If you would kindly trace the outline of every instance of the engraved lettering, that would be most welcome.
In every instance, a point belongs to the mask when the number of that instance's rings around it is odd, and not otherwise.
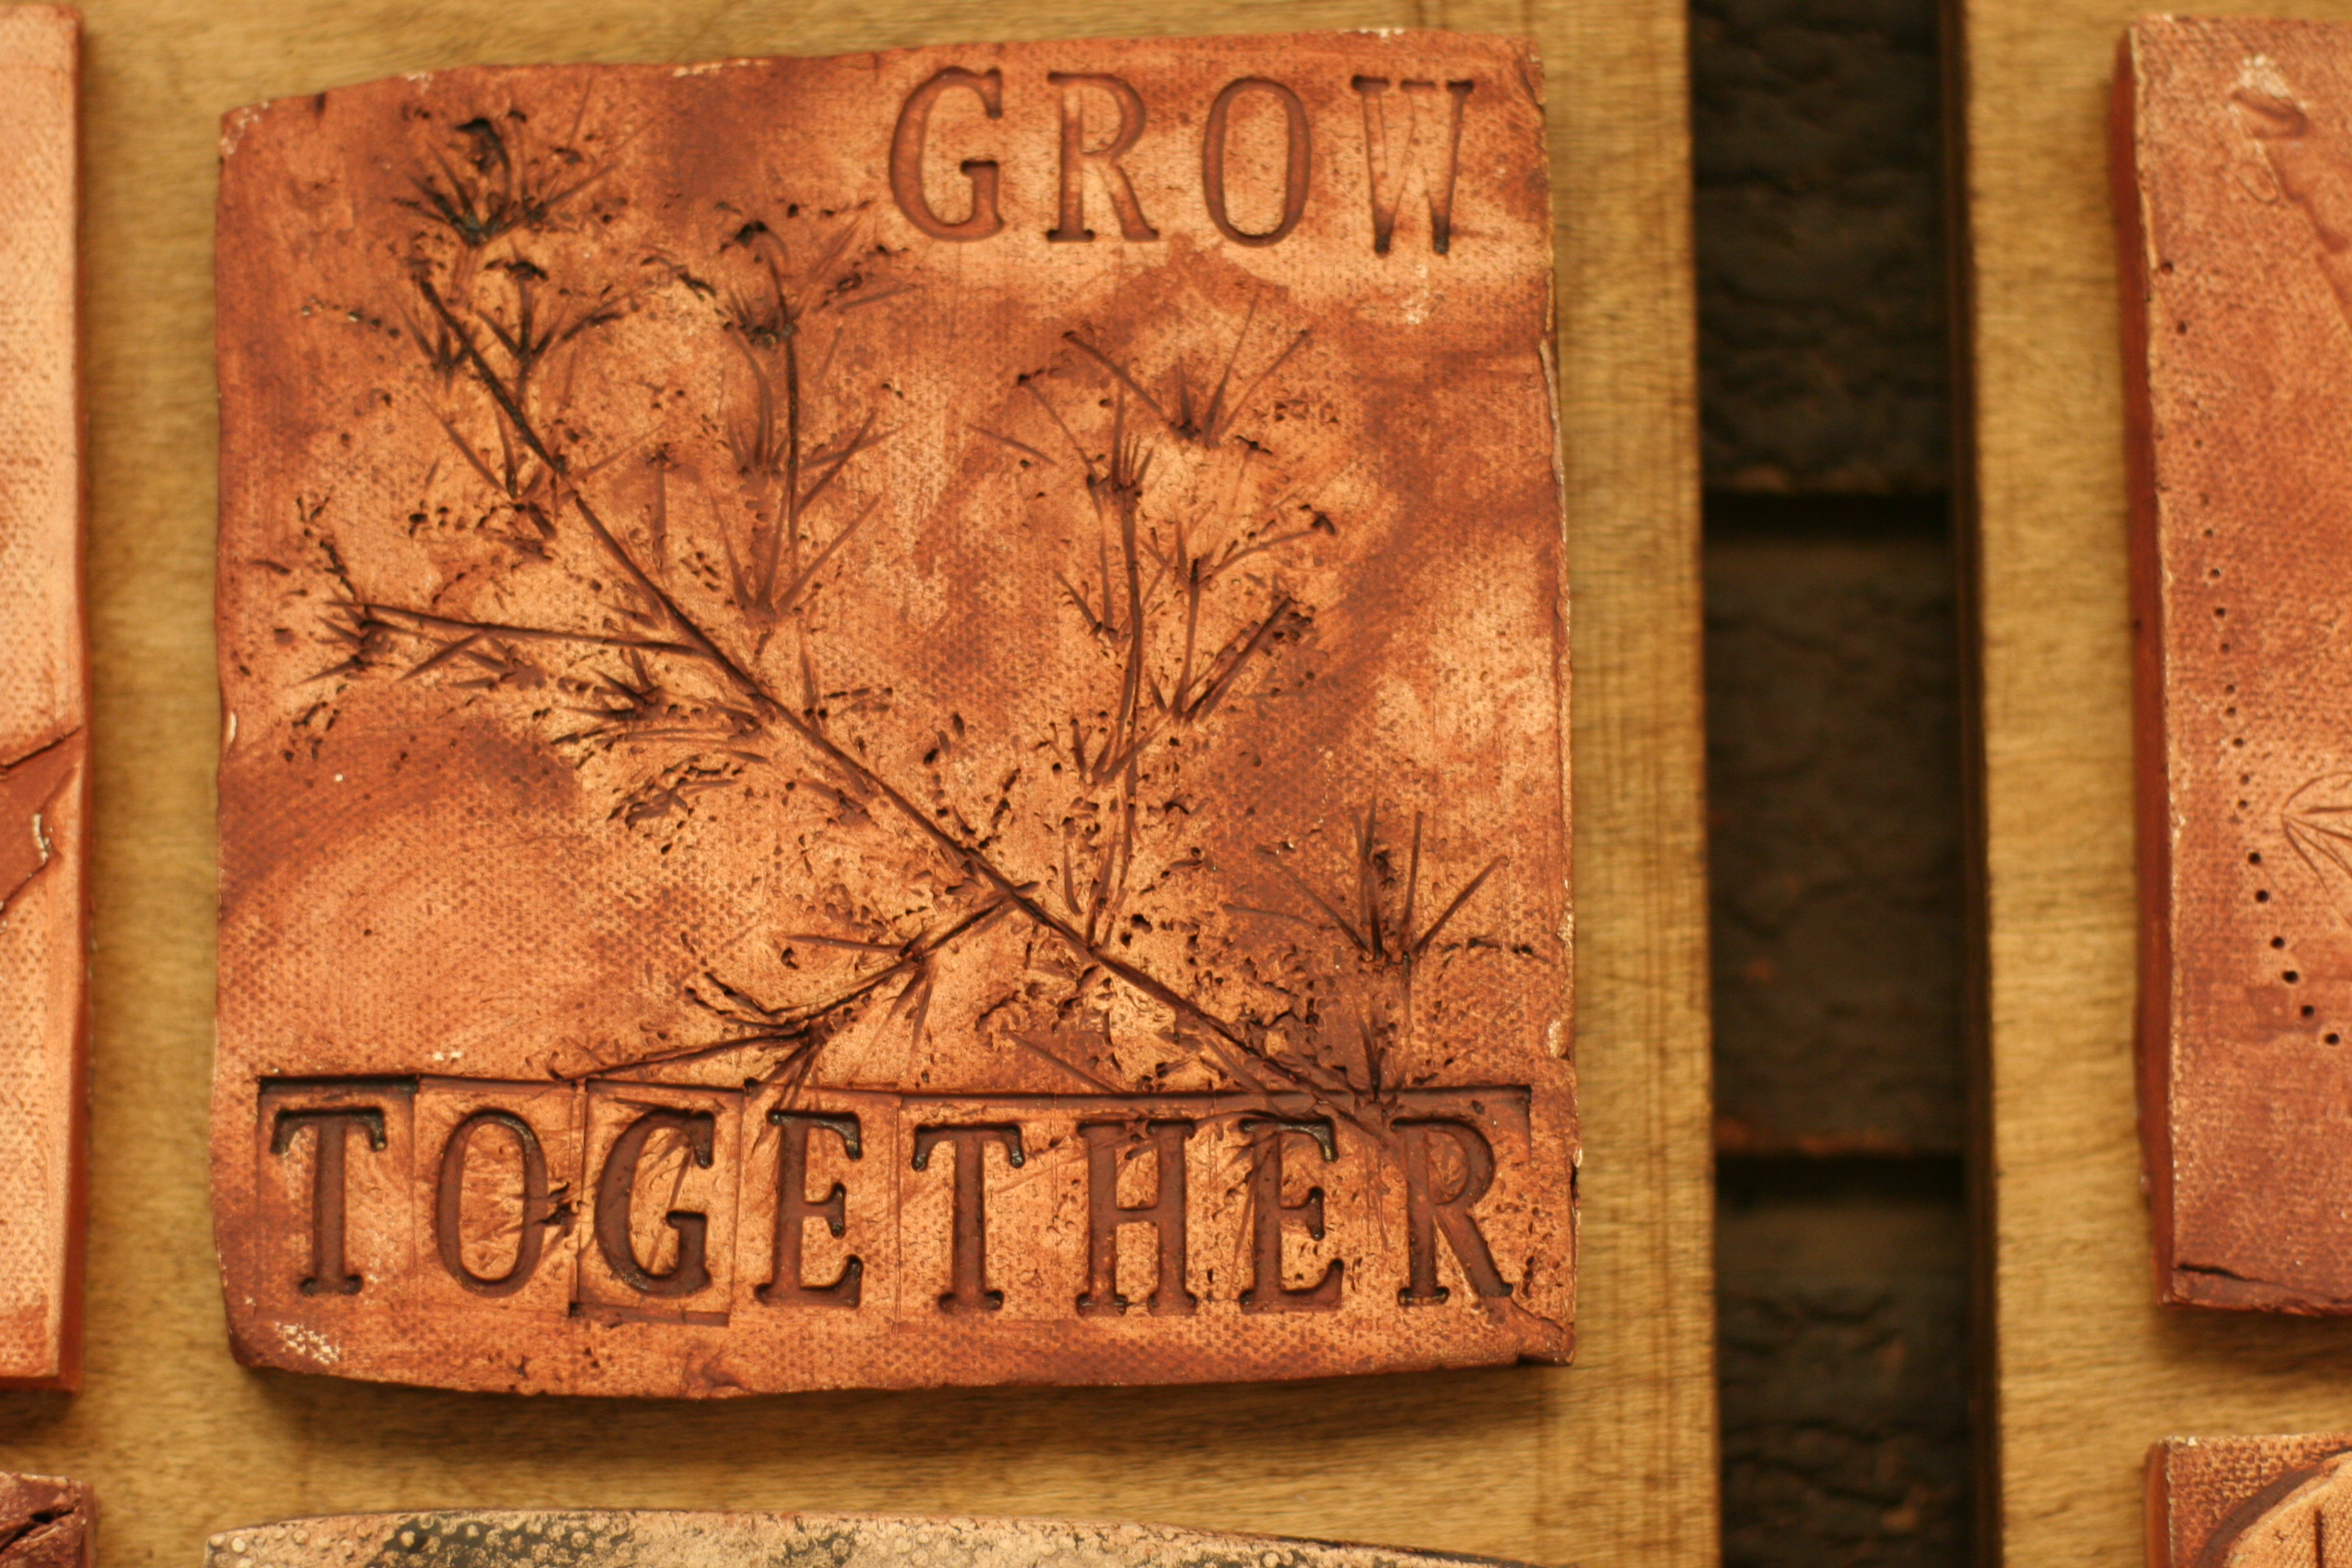
[[[963,88],[978,96],[989,119],[1002,118],[1002,75],[998,69],[979,73],[954,67],[942,69],[914,90],[903,104],[893,135],[889,163],[890,186],[897,204],[907,218],[926,235],[941,240],[972,241],[993,236],[1004,227],[998,205],[998,165],[995,160],[967,159],[959,164],[972,189],[969,215],[954,223],[939,216],[924,190],[924,163],[929,121],[936,100],[951,89]]]
[[[1443,255],[1450,251],[1452,210],[1464,105],[1476,83],[1464,80],[1444,83],[1450,102],[1442,129],[1427,124],[1435,110],[1436,81],[1407,80],[1401,83],[1406,111],[1402,147],[1390,136],[1387,95],[1390,79],[1357,76],[1351,82],[1362,101],[1376,253],[1388,254],[1407,187],[1418,177],[1425,191],[1430,217],[1433,251]]]
[[[1338,1155],[1332,1122],[1325,1119],[1302,1122],[1244,1118],[1240,1128],[1250,1140],[1250,1175],[1254,1280],[1238,1298],[1244,1313],[1335,1310],[1340,1305],[1344,1260],[1332,1258],[1317,1284],[1293,1290],[1282,1285],[1282,1240],[1285,1228],[1295,1223],[1318,1242],[1325,1236],[1325,1192],[1317,1185],[1295,1204],[1284,1201],[1284,1140],[1305,1137],[1319,1148],[1325,1163],[1336,1162]]]
[[[1497,1170],[1490,1144],[1477,1129],[1458,1121],[1431,1120],[1393,1122],[1403,1139],[1406,1184],[1409,1283],[1398,1292],[1401,1304],[1413,1305],[1445,1301],[1451,1292],[1438,1282],[1437,1234],[1441,1231],[1478,1296],[1496,1297],[1510,1295],[1512,1287],[1502,1279],[1471,1210],[1490,1187]],[[1440,1191],[1439,1181],[1454,1172],[1439,1169],[1447,1150],[1460,1162],[1460,1175]]]
[[[1202,153],[1203,194],[1213,223],[1227,239],[1245,246],[1268,246],[1278,242],[1292,231],[1305,210],[1311,176],[1311,143],[1306,110],[1295,92],[1283,84],[1265,78],[1246,77],[1227,84],[1214,100],[1205,129]],[[1285,118],[1286,155],[1280,219],[1274,227],[1261,233],[1248,233],[1234,227],[1228,213],[1226,166],[1231,107],[1242,94],[1255,91],[1273,95]]]
[[[357,1294],[362,1289],[363,1278],[349,1268],[347,1255],[347,1135],[353,1126],[364,1131],[370,1149],[380,1152],[386,1147],[386,1117],[378,1107],[281,1109],[273,1120],[271,1153],[283,1157],[304,1128],[313,1131],[315,1142],[312,1187],[311,1273],[299,1283],[302,1294]]]
[[[861,1126],[857,1116],[793,1112],[779,1108],[768,1111],[767,1120],[780,1130],[772,1278],[753,1292],[759,1301],[778,1305],[824,1305],[854,1308],[860,1305],[864,1262],[857,1255],[847,1257],[832,1283],[815,1286],[804,1282],[803,1250],[806,1224],[821,1219],[836,1239],[846,1234],[846,1186],[836,1181],[824,1199],[810,1199],[807,1191],[808,1145],[811,1135],[820,1129],[837,1136],[851,1160],[862,1159]]]
[[[702,1212],[671,1210],[663,1219],[678,1236],[679,1256],[669,1268],[655,1273],[639,1258],[632,1231],[632,1206],[638,1171],[649,1141],[656,1133],[670,1132],[680,1137],[696,1167],[708,1169],[714,1162],[716,1119],[714,1113],[661,1108],[648,1110],[619,1134],[606,1158],[595,1196],[594,1236],[605,1261],[617,1278],[640,1293],[660,1297],[688,1296],[707,1287],[711,1281],[706,1253],[708,1217]]]
[[[1008,1164],[1017,1169],[1025,1163],[1018,1124],[926,1125],[916,1128],[912,1164],[916,1170],[927,1170],[931,1151],[943,1141],[954,1149],[950,1290],[937,1301],[941,1311],[951,1313],[1000,1310],[1003,1292],[986,1288],[986,1251],[985,1152],[990,1142],[1002,1144]]]
[[[1147,1309],[1154,1315],[1189,1316],[1197,1308],[1197,1297],[1186,1288],[1187,1231],[1185,1145],[1195,1125],[1186,1121],[1153,1121],[1144,1124],[1142,1140],[1153,1150],[1155,1192],[1150,1201],[1132,1206],[1120,1204],[1118,1191],[1121,1147],[1138,1143],[1133,1122],[1091,1122],[1079,1125],[1088,1161],[1089,1286],[1075,1303],[1080,1316],[1115,1316],[1125,1312],[1131,1303],[1117,1289],[1118,1240],[1123,1226],[1142,1224],[1153,1227],[1157,1243],[1155,1283]]]
[[[1106,74],[1051,72],[1047,80],[1062,90],[1060,111],[1060,161],[1059,224],[1046,238],[1056,242],[1090,242],[1096,236],[1084,224],[1084,173],[1093,165],[1109,197],[1124,239],[1151,240],[1160,237],[1143,214],[1130,178],[1118,160],[1133,147],[1145,127],[1145,107],[1137,91],[1120,78]],[[1085,146],[1085,88],[1098,88],[1109,93],[1118,106],[1119,121],[1110,137],[1098,148]]]
[[[843,1091],[857,1109],[766,1105],[777,1152],[757,1181],[775,1183],[770,1267],[743,1281],[763,1306],[875,1312],[937,1311],[986,1324],[1032,1275],[1031,1225],[1054,1226],[1048,1256],[1061,1256],[1084,1206],[1084,1255],[1064,1301],[1081,1320],[1130,1319],[1129,1334],[1153,1320],[1198,1317],[1213,1297],[1256,1323],[1284,1313],[1307,1344],[1320,1343],[1348,1303],[1348,1284],[1391,1273],[1400,1307],[1521,1296],[1498,1265],[1504,1161],[1520,1157],[1525,1089],[1506,1085],[1400,1090],[1385,1145],[1400,1179],[1364,1194],[1330,1190],[1343,1153],[1337,1116],[1275,1109],[1240,1093],[923,1095]],[[432,1244],[395,1258],[367,1242],[375,1167],[350,1168],[353,1126],[379,1151],[407,1135],[386,1099],[398,1080],[348,1078],[264,1087],[308,1099],[261,1110],[272,1153],[316,1162],[277,1167],[288,1187],[311,1189],[309,1295],[384,1297],[408,1278],[393,1269],[439,1268],[472,1297],[527,1299],[580,1261],[563,1251],[573,1223],[577,1121],[565,1110],[519,1108],[491,1097],[523,1087],[508,1081],[433,1078],[426,1086],[445,1113],[416,1139]],[[727,1312],[683,1309],[727,1288],[730,1220],[739,1208],[732,1110],[620,1097],[590,1113],[587,1228],[605,1267],[581,1278],[572,1314],[599,1321],[727,1327]],[[863,1161],[866,1137],[908,1138],[913,1171],[928,1171],[944,1145],[953,1150],[924,1202],[948,1232],[914,1248],[915,1277],[900,1283],[906,1241],[870,1228],[912,1220],[898,1204],[869,1208]],[[1232,1130],[1215,1136],[1215,1194],[1195,1193],[1193,1162],[1202,1127]],[[1378,1196],[1388,1207],[1350,1220],[1343,1245],[1335,1203]],[[1202,1262],[1195,1290],[1194,1243],[1231,1264],[1230,1290]],[[1042,1186],[1015,1190],[1011,1171],[1033,1168],[1041,1145],[1049,1164]],[[939,1113],[1006,1118],[984,1122],[925,1121]]]
[[[540,1138],[522,1116],[502,1109],[484,1109],[468,1116],[451,1131],[441,1156],[435,1207],[435,1231],[439,1257],[449,1274],[467,1289],[484,1296],[503,1297],[520,1291],[531,1280],[543,1254],[545,1238],[545,1223],[553,1214],[548,1168]],[[490,1277],[474,1273],[464,1257],[462,1230],[464,1185],[471,1146],[477,1133],[495,1126],[512,1136],[521,1165],[521,1193],[515,1254],[505,1273]]]
[[[222,509],[222,678],[240,727],[221,753],[228,997],[212,1101],[227,1321],[239,1355],[307,1374],[592,1395],[705,1398],[821,1387],[1296,1376],[1568,1356],[1574,1345],[1578,1097],[1570,1010],[1573,830],[1558,638],[1547,150],[1534,56],[1507,39],[1421,34],[965,43],[704,72],[523,70],[482,82],[390,82],[302,127],[303,156],[263,135],[226,159],[221,275],[232,491]],[[316,245],[282,243],[318,206],[303,169],[340,159],[374,171]],[[1460,1121],[1487,1139],[1488,1179],[1452,1131],[1418,1134],[1425,1256],[1410,1256],[1405,1136],[1409,1121]],[[269,1150],[279,1111],[381,1107],[383,1152],[343,1126]],[[0,743],[0,841],[44,810],[15,789],[41,734]],[[1403,583],[1390,535],[1406,497],[1467,496],[1413,525],[1434,565]],[[79,932],[65,864],[39,872],[23,912]],[[1366,721],[1365,693],[1407,689],[1438,668],[1447,700]],[[1488,556],[1526,591],[1456,614]],[[322,333],[281,305],[325,299],[366,331]],[[351,821],[287,844],[284,822],[332,800]],[[1458,1260],[1484,1243],[1510,1292],[1488,1300]],[[342,1210],[312,1201],[319,1152],[341,1157]],[[79,818],[84,755],[40,822]],[[1525,742],[1513,766],[1485,766],[1497,727]],[[1466,260],[1433,251],[1432,200]],[[2326,1001],[2302,950],[2296,1003]]]

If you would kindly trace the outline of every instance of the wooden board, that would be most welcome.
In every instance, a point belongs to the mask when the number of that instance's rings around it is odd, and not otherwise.
[[[2002,1452],[1991,1498],[2008,1561],[2045,1568],[2127,1562],[2142,1546],[2141,1464],[2150,1443],[2164,1437],[2334,1429],[2352,1403],[2352,1324],[2158,1307],[2133,1106],[2134,926],[2130,631],[2125,572],[2125,492],[2117,252],[2107,188],[2106,99],[2119,35],[2139,7],[2109,0],[1970,0],[1961,10],[1971,312],[1975,536],[1987,1054],[1986,1168],[1997,1176],[1985,1249],[1991,1314],[1989,1433]],[[2206,10],[2345,19],[2352,5],[2205,6]]]
[[[90,1480],[106,1501],[108,1561],[193,1568],[207,1532],[301,1513],[459,1505],[936,1509],[1141,1519],[1648,1568],[1711,1561],[1715,1526],[1693,432],[1682,7],[1657,0],[1576,4],[1181,3],[1150,11],[1097,4],[732,6],[586,0],[354,6],[333,0],[102,1],[86,13],[94,616],[99,820],[93,1197],[85,1392],[0,1402],[0,1463]],[[1557,194],[1561,398],[1575,619],[1579,1072],[1586,1114],[1578,1362],[1568,1369],[1519,1367],[1278,1387],[792,1396],[704,1406],[478,1398],[241,1371],[227,1357],[206,1210],[204,1123],[213,976],[212,769],[219,741],[209,631],[213,507],[210,238],[218,116],[231,105],[403,71],[478,61],[679,60],[1024,36],[1130,33],[1144,26],[1177,33],[1408,24],[1532,31],[1545,58]]]
[[[73,1388],[79,1375],[88,1025],[90,697],[81,585],[83,483],[77,286],[77,18],[59,6],[21,6],[0,12],[0,90],[12,106],[0,137],[0,350],[7,366],[0,381],[0,1212],[8,1216],[8,1245],[0,1257],[0,1388]]]

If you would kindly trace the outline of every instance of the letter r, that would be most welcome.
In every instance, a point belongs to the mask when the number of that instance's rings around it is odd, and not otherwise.
[[[1480,1131],[1463,1121],[1426,1120],[1392,1123],[1402,1140],[1406,1189],[1409,1283],[1398,1292],[1403,1305],[1443,1302],[1451,1292],[1439,1282],[1438,1236],[1441,1231],[1476,1294],[1491,1298],[1510,1295],[1512,1288],[1501,1274],[1471,1209],[1491,1186],[1497,1171],[1491,1145]],[[1439,1189],[1452,1170],[1439,1169],[1446,1150],[1460,1163],[1460,1177]]]

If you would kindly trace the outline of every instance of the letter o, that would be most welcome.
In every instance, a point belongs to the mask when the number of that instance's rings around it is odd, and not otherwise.
[[[547,1162],[541,1144],[531,1125],[516,1113],[486,1109],[469,1115],[452,1129],[441,1157],[435,1210],[435,1229],[439,1257],[449,1273],[470,1292],[498,1298],[515,1293],[530,1281],[540,1260],[545,1242],[544,1224],[551,1209]],[[502,1129],[514,1137],[522,1163],[522,1190],[519,1231],[514,1260],[505,1274],[490,1278],[473,1273],[464,1259],[461,1231],[464,1179],[472,1143],[477,1133],[491,1125]]]
[[[1227,84],[1214,101],[1207,121],[1202,150],[1203,195],[1211,219],[1226,238],[1241,245],[1259,247],[1276,244],[1292,231],[1304,213],[1311,174],[1311,146],[1307,116],[1302,101],[1290,87],[1269,79],[1247,76]],[[1272,229],[1256,234],[1239,229],[1230,219],[1227,207],[1225,168],[1230,111],[1237,97],[1253,91],[1271,93],[1284,114],[1287,143],[1281,218]]]

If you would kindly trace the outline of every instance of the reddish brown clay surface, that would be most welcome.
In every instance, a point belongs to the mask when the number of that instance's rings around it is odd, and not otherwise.
[[[88,1568],[92,1562],[95,1516],[94,1500],[88,1486],[58,1477],[0,1474],[0,1568]]]
[[[76,282],[78,18],[63,7],[0,8],[0,1214],[6,1217],[6,1245],[0,1248],[0,1387],[71,1387],[79,1377],[86,1026],[87,680],[80,576],[82,494]]]
[[[2166,1439],[2151,1448],[2146,1469],[2150,1568],[2324,1568],[2342,1560],[2343,1542],[2352,1541],[2352,1434]]]
[[[1429,32],[961,48],[695,67],[466,69],[336,91],[229,116],[219,227],[223,904],[213,1180],[231,1328],[249,1364],[477,1389],[703,1396],[824,1386],[1256,1378],[1567,1357],[1573,1308],[1576,1128],[1569,1053],[1564,586],[1549,362],[1550,207],[1537,68],[1521,42]]]
[[[750,1561],[780,1568],[1422,1568],[1501,1562],[1498,1560],[1384,1548],[1129,1524],[854,1514],[596,1511],[451,1511],[308,1518],[227,1532],[207,1542],[206,1568],[731,1568]]]
[[[2115,104],[2117,209],[2123,220],[2138,636],[2142,1116],[2162,1297],[2177,1303],[2323,1314],[2352,1312],[2352,751],[2339,715],[2351,709],[2352,507],[2352,28],[2297,22],[2153,18],[2132,29],[2122,53]]]

